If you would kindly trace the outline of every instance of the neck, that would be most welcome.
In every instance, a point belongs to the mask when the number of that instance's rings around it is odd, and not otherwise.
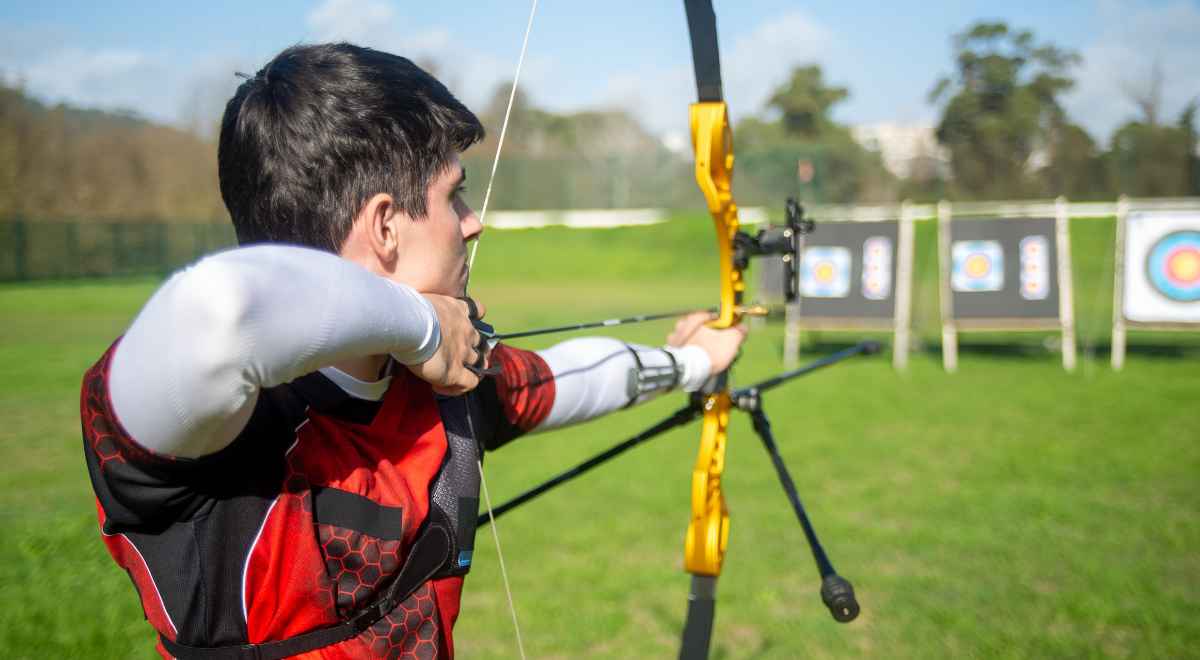
[[[330,365],[359,380],[370,382],[379,381],[388,359],[388,355],[374,355],[347,359]]]

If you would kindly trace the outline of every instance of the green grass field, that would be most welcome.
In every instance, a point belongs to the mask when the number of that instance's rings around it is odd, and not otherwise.
[[[937,307],[932,226],[918,228],[918,284],[914,317],[922,344],[906,374],[893,373],[887,356],[863,358],[809,376],[771,393],[765,402],[783,452],[836,567],[855,584],[864,613],[850,625],[835,624],[820,603],[811,558],[766,455],[742,417],[733,423],[725,481],[733,531],[719,591],[714,658],[863,657],[1196,657],[1200,649],[1200,335],[1134,335],[1126,370],[1116,375],[1107,368],[1112,222],[1088,219],[1072,223],[1081,345],[1092,351],[1076,374],[1066,374],[1040,335],[964,336],[959,374],[943,374],[935,341]],[[0,596],[0,654],[7,658],[152,658],[152,638],[127,577],[112,564],[99,540],[79,439],[78,390],[81,374],[127,324],[157,283],[147,280],[0,286]],[[501,519],[500,532],[529,657],[674,657],[683,620],[689,578],[681,571],[682,537],[689,511],[689,479],[699,434],[695,425],[664,436]],[[713,244],[707,220],[696,216],[653,227],[621,230],[493,232],[484,238],[473,288],[500,329],[712,303]],[[681,403],[671,397],[571,430],[523,439],[489,458],[486,474],[497,502],[648,425]],[[490,532],[482,528],[455,638],[462,658],[516,657],[516,647]],[[752,336],[736,373],[743,383],[779,370],[781,327],[770,323]],[[660,343],[669,323],[620,329],[620,337]],[[809,357],[854,337],[845,332],[809,336]],[[995,350],[997,341],[1013,343],[1014,350]]]

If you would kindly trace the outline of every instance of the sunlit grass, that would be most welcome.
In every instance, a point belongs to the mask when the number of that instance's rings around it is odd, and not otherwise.
[[[857,586],[864,614],[852,625],[835,624],[820,603],[811,558],[766,456],[743,418],[733,421],[725,486],[734,521],[714,632],[715,657],[1188,657],[1200,642],[1200,498],[1196,486],[1200,468],[1200,343],[1196,335],[1139,335],[1135,341],[1182,345],[1165,352],[1132,351],[1124,373],[1113,374],[1106,363],[1111,222],[1073,223],[1081,335],[1090,330],[1100,350],[1077,374],[1065,374],[1037,336],[1019,338],[1029,349],[1012,355],[973,351],[966,335],[958,375],[943,374],[937,350],[918,351],[907,374],[895,374],[884,355],[825,370],[771,393],[766,402],[782,450],[836,567]],[[120,331],[154,288],[151,281],[0,286],[0,551],[6,559],[0,570],[0,645],[6,658],[153,657],[152,638],[127,577],[113,565],[99,541],[78,430],[79,376]],[[698,426],[664,436],[499,520],[527,649],[531,657],[670,657],[675,655],[689,581],[680,568]],[[713,249],[708,220],[694,217],[654,227],[606,231],[544,230],[486,235],[471,292],[489,304],[491,320],[503,330],[712,303]],[[574,429],[524,439],[489,457],[486,475],[498,501],[642,429],[680,404],[678,395]],[[514,657],[516,650],[489,530],[481,530],[455,639],[461,657]],[[917,333],[929,347],[937,336],[932,231],[919,229]],[[770,324],[753,336],[736,370],[741,383],[779,369],[781,328]],[[660,343],[670,323],[619,329],[628,340]],[[823,334],[808,354],[853,335]]]

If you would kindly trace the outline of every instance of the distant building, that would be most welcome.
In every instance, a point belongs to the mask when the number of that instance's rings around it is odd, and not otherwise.
[[[866,149],[879,153],[884,165],[892,174],[901,179],[928,180],[935,178],[949,179],[950,174],[949,151],[938,144],[934,127],[926,124],[902,124],[894,121],[854,126],[850,130],[856,141]]]

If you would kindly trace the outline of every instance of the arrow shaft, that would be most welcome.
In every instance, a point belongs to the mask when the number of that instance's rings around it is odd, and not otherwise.
[[[700,311],[704,311],[712,314],[716,314],[716,308],[698,310],[693,308],[684,310],[629,316],[582,323],[564,325],[500,334],[496,335],[496,339],[505,340],[557,333],[605,327],[613,327],[621,325],[659,320],[677,317]]]
[[[549,334],[605,327],[613,327],[628,324],[646,322],[682,316],[698,312],[704,312],[714,316],[718,314],[720,308],[714,307],[703,309],[688,309],[607,319],[603,320],[557,326],[514,332],[491,335],[491,339],[498,341]],[[737,307],[738,313],[744,316],[767,316],[769,310],[763,305],[751,305]]]

